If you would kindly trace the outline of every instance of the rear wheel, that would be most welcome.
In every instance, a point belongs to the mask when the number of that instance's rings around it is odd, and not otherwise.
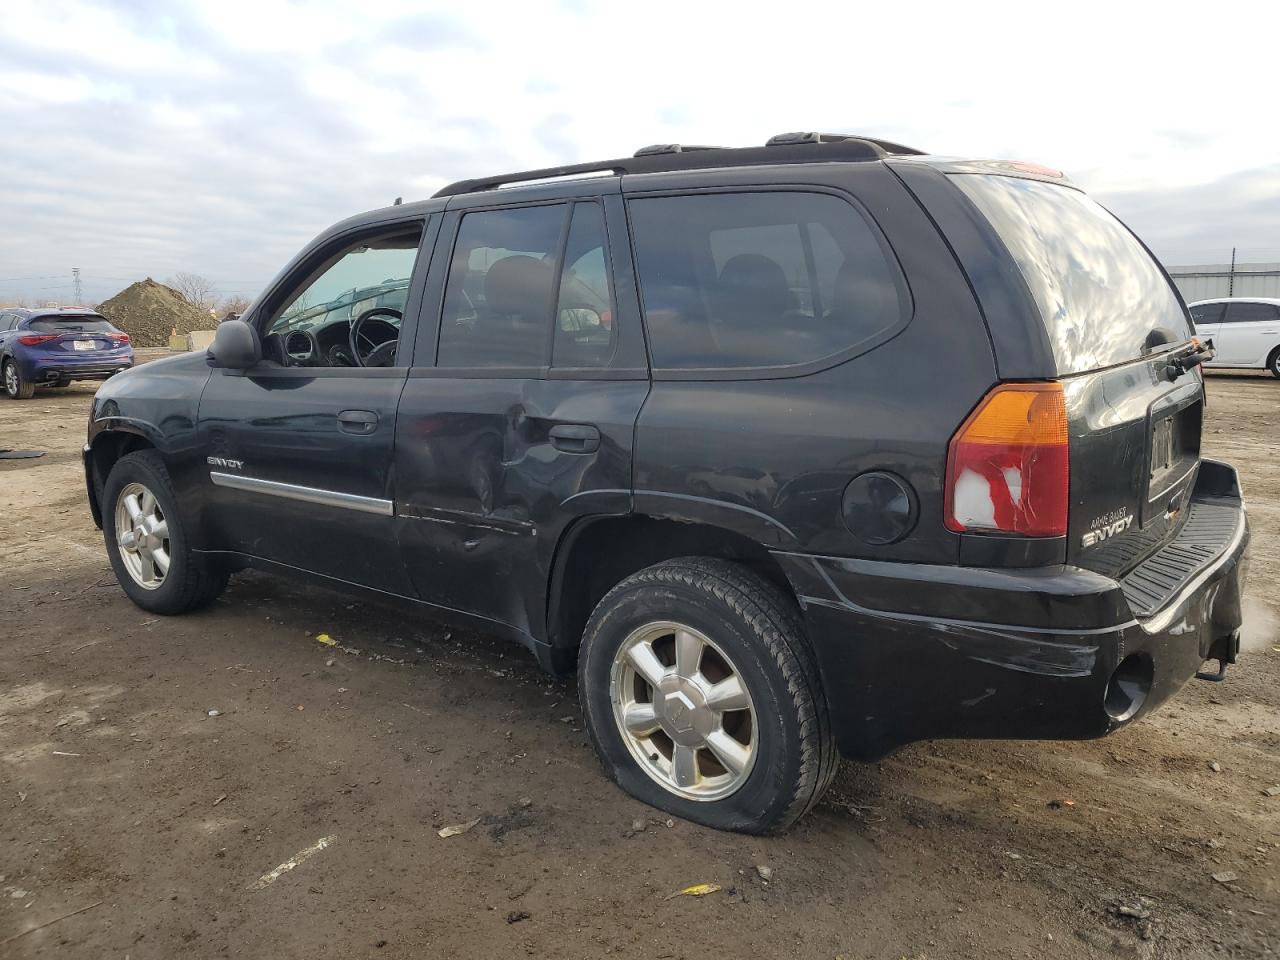
[[[3,377],[5,393],[12,399],[29,399],[34,395],[35,385],[24,378],[15,360],[11,358],[5,361],[3,367]]]
[[[111,469],[103,490],[103,530],[109,557],[118,582],[133,602],[147,611],[165,615],[186,613],[209,603],[226,588],[227,574],[210,566],[206,560],[192,551],[178,509],[178,499],[163,461],[154,451],[138,451],[122,457]]]
[[[815,804],[835,773],[837,758],[816,667],[795,608],[775,586],[735,563],[690,557],[661,563],[632,575],[610,591],[594,611],[585,632],[579,667],[580,691],[592,740],[608,773],[625,790],[650,805],[715,828],[761,833],[784,829]]]
[[[1267,366],[1270,371],[1276,378],[1280,378],[1280,347],[1276,347],[1270,354],[1267,361]]]

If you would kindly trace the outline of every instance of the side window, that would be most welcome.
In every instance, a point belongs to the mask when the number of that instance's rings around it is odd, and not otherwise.
[[[633,199],[629,205],[641,289],[655,368],[677,369],[774,367],[814,361],[850,348],[896,325],[902,318],[907,297],[900,274],[877,233],[853,205],[832,195],[790,192],[713,194]]]
[[[421,224],[408,228],[402,225],[393,232],[363,238],[337,251],[304,281],[301,288],[286,295],[285,305],[275,312],[263,331],[264,338],[292,365],[321,366],[394,366],[402,319],[422,232]],[[355,333],[356,356],[352,356],[352,327]]]
[[[580,202],[575,205],[565,250],[563,270],[561,274],[555,326],[553,364],[558,367],[581,368],[606,367],[613,356],[616,342],[614,311],[603,209],[597,202]]]
[[[1220,302],[1195,305],[1189,308],[1194,325],[1221,323],[1226,304]]]
[[[546,364],[551,315],[556,290],[556,264],[566,213],[564,204],[467,213],[461,221],[448,273],[441,324],[438,364],[447,367],[540,367]]]
[[[1229,303],[1225,322],[1232,323],[1273,322],[1280,318],[1280,311],[1275,305],[1255,302],[1239,301]]]

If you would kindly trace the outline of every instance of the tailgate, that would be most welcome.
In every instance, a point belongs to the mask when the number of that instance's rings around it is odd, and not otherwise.
[[[1191,373],[1172,383],[1163,375],[1165,360],[1161,356],[1064,380],[1070,441],[1070,510],[1068,519],[1067,562],[1114,577],[1122,576],[1175,535],[1186,518],[1189,497],[1199,462],[1204,393],[1199,377]]]
[[[104,333],[68,333],[61,336],[56,340],[47,342],[44,346],[48,349],[69,353],[76,355],[119,348],[120,344]]]
[[[29,324],[29,333],[46,339],[38,345],[39,349],[56,354],[83,355],[105,350],[119,349],[127,339],[104,318],[95,314],[68,314],[36,317]]]

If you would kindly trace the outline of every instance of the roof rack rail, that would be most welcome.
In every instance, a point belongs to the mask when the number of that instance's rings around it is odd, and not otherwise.
[[[832,134],[812,132],[790,132],[773,136],[766,142],[766,146],[787,146],[804,143],[835,143],[859,140],[873,144],[881,148],[886,154],[903,155],[924,155],[925,151],[886,140],[852,134]]]
[[[724,149],[720,147],[707,145],[688,145],[675,143],[677,144],[656,144],[640,148],[632,156],[637,157],[662,155],[694,151]]]
[[[537,169],[490,177],[463,180],[447,185],[433,195],[438,198],[475,193],[523,183],[593,175],[627,175],[715,168],[797,163],[832,162],[860,162],[881,160],[893,153],[916,154],[922,152],[883,141],[859,137],[811,134],[789,135],[816,138],[780,142],[764,147],[727,148],[664,145],[644,148],[632,157]],[[833,138],[819,140],[819,136]]]

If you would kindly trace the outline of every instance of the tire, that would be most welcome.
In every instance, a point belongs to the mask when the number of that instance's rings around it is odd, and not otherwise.
[[[103,487],[102,502],[103,535],[113,571],[123,590],[136,605],[153,614],[175,615],[193,611],[213,601],[224,590],[229,577],[190,549],[188,531],[184,528],[179,509],[179,501],[163,459],[152,450],[130,452],[115,463]]]
[[[4,361],[2,373],[5,393],[12,399],[29,399],[34,396],[35,385],[24,378],[15,360],[11,358]]]
[[[664,811],[713,828],[765,834],[785,829],[815,805],[833,778],[838,760],[816,663],[795,606],[777,587],[738,564],[707,558],[682,558],[653,565],[621,581],[601,600],[587,623],[579,660],[579,688],[590,736],[608,775],[630,795]],[[736,675],[746,695],[732,700],[717,694]],[[678,645],[690,651],[683,667],[675,652]],[[730,706],[718,714],[712,708],[712,697]],[[687,663],[697,663],[693,681],[681,678],[691,673]],[[643,677],[661,675],[661,688]],[[628,734],[623,717],[635,720]]]
[[[1280,379],[1280,347],[1276,347],[1267,358],[1267,367],[1274,377]]]

